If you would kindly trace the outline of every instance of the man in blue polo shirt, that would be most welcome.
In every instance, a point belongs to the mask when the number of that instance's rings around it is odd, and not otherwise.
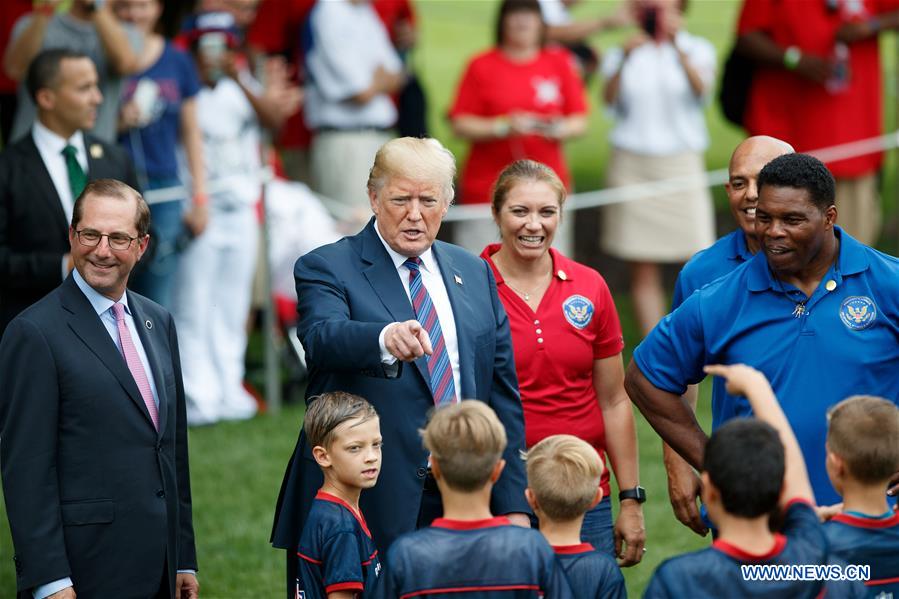
[[[746,139],[735,148],[728,166],[728,181],[725,185],[730,207],[737,229],[721,238],[712,246],[695,254],[681,270],[675,285],[672,311],[678,308],[694,291],[729,273],[759,251],[759,243],[755,236],[755,213],[758,200],[757,177],[762,168],[775,157],[795,151],[788,143],[769,136],[754,136]],[[668,478],[669,498],[675,515],[682,523],[701,535],[706,534],[707,528],[697,508],[697,501],[701,487],[700,479],[689,464],[667,445],[663,443],[664,461]],[[695,411],[698,395],[698,385],[690,385],[683,396]],[[713,402],[713,422],[715,426],[722,420],[721,407]],[[720,388],[718,395],[723,394],[723,379],[715,379],[713,385]]]
[[[833,176],[819,160],[804,154],[788,154],[772,160],[758,175],[759,196],[754,229],[762,251],[729,274],[693,293],[678,309],[666,317],[636,349],[625,380],[628,394],[660,436],[695,467],[699,467],[707,437],[697,423],[691,408],[681,397],[687,386],[702,380],[704,364],[742,362],[761,370],[770,380],[801,445],[819,506],[840,501],[825,473],[826,408],[853,394],[878,395],[899,403],[899,260],[862,245],[837,227]],[[712,402],[723,407],[717,425],[724,420],[751,413],[747,401],[716,388]]]

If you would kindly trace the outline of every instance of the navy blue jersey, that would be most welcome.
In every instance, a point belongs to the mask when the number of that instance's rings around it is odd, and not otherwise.
[[[708,548],[668,559],[657,568],[644,594],[644,598],[668,598],[717,599],[723,597],[756,597],[793,599],[817,597],[825,589],[822,581],[793,581],[745,580],[741,566],[756,564],[812,565],[827,563],[827,546],[823,530],[813,508],[805,502],[793,501],[786,510],[782,534],[777,534],[774,548],[765,555],[753,555],[719,539]]]
[[[870,597],[893,597],[899,599],[899,513],[894,512],[882,517],[866,517],[850,514],[839,514],[823,526],[830,545],[831,552],[849,564],[870,566],[870,578],[866,583]]]
[[[627,595],[624,578],[615,560],[607,553],[598,551],[589,543],[583,543],[578,545],[568,546],[552,546],[558,560],[569,581],[573,594],[580,599],[626,599]]]
[[[429,599],[458,599],[463,596],[490,599],[530,599],[540,597],[551,599],[573,597],[570,587],[552,549],[538,531],[513,525],[505,516],[477,521],[460,521],[441,518],[434,520],[432,526],[402,535],[391,545],[377,586],[376,597],[387,599],[422,597]]]
[[[330,592],[343,591],[359,591],[367,595],[373,591],[380,569],[376,549],[369,530],[362,515],[338,497],[319,491],[316,496],[302,532],[298,546],[297,595],[298,599],[325,599]]]

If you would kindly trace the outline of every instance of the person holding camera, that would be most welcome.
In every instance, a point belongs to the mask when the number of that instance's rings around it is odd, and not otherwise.
[[[467,204],[486,204],[490,202],[492,185],[505,167],[516,160],[531,159],[546,164],[558,174],[568,188],[572,183],[562,152],[562,141],[585,133],[587,125],[587,101],[582,83],[572,58],[565,48],[544,46],[546,30],[538,0],[504,0],[500,6],[496,29],[496,47],[474,57],[468,65],[449,113],[454,134],[471,142],[471,151],[461,179],[461,202]],[[456,243],[478,254],[486,244],[498,239],[494,223],[487,217],[480,221],[468,222],[454,234]],[[565,253],[571,253],[563,240],[560,249]],[[570,236],[561,231],[557,238]]]
[[[615,122],[610,135],[612,150],[607,172],[607,186],[614,187],[678,178],[677,184],[656,197],[641,197],[604,208],[600,245],[606,253],[629,262],[631,267],[631,290],[637,318],[643,335],[647,334],[665,313],[666,300],[661,277],[660,263],[681,263],[714,241],[714,216],[711,196],[706,185],[703,153],[710,142],[703,113],[715,76],[716,61],[714,48],[709,41],[688,33],[682,26],[686,0],[646,0],[632,5],[642,30],[623,45],[608,52],[601,68],[605,83],[603,98]]]

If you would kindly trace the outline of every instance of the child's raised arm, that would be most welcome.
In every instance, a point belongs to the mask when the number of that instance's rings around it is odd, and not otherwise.
[[[808,476],[803,455],[792,429],[765,375],[757,370],[744,364],[734,365],[710,365],[705,367],[705,373],[725,378],[727,392],[733,395],[742,395],[747,398],[757,418],[769,424],[778,431],[785,450],[785,470],[781,503],[796,499],[802,499],[814,504],[814,496]]]

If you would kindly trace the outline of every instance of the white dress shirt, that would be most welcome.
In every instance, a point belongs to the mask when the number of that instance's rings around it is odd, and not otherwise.
[[[456,396],[456,402],[461,400],[461,394],[458,339],[452,307],[448,295],[437,261],[429,247],[424,253],[419,256],[421,261],[420,270],[422,282],[430,296],[438,317],[452,369]],[[383,238],[375,221],[375,231],[394,264],[406,294],[412,306],[411,294],[409,284],[409,269],[403,264],[408,258],[394,251]],[[386,365],[394,364],[398,359],[386,350],[384,339],[387,327],[380,332],[379,341],[382,363]]]
[[[71,223],[75,198],[72,196],[65,156],[61,153],[67,145],[72,145],[76,150],[76,158],[85,173],[88,174],[88,163],[83,134],[79,129],[68,141],[47,128],[35,119],[32,129],[32,137],[44,164],[50,175],[53,185],[56,190],[68,224]],[[65,280],[68,275],[68,258],[64,255],[62,259],[61,272],[61,280]]]
[[[84,172],[88,174],[88,163],[83,134],[80,130],[67,140],[53,132],[36,120],[33,125],[32,134],[34,142],[49,173],[66,216],[67,223],[71,223],[74,201],[69,183],[68,172],[65,158],[61,151],[68,145],[72,145],[76,150],[76,157]]]

